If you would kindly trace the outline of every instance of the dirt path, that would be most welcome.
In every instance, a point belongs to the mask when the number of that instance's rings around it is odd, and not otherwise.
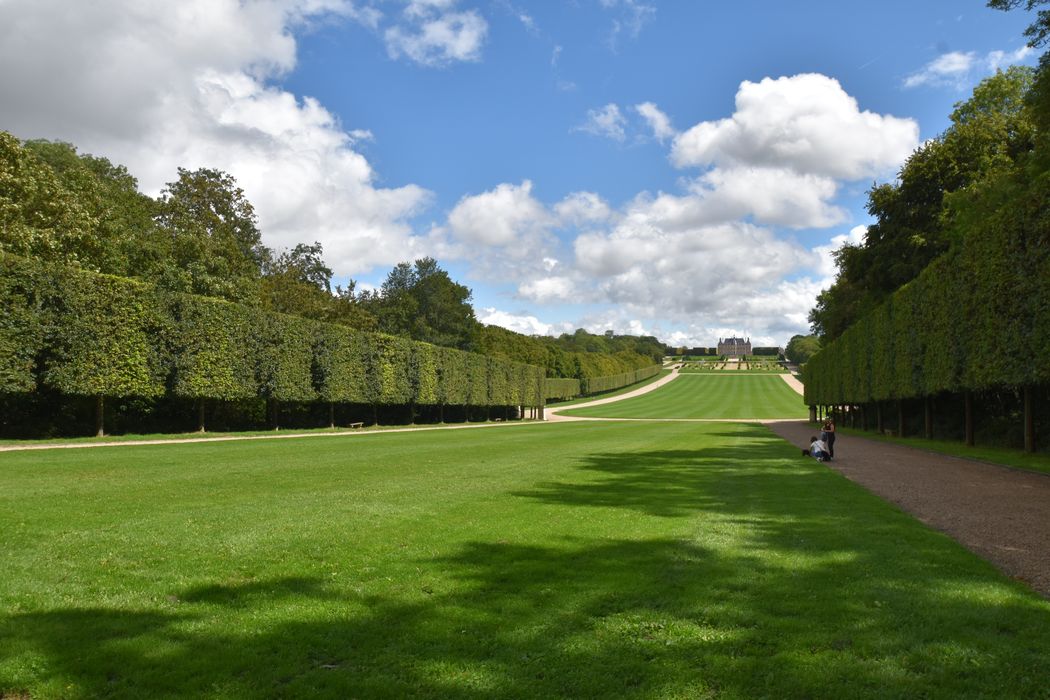
[[[1010,576],[1025,582],[1044,596],[1050,598],[1050,475],[1023,471],[840,434],[835,444],[836,458],[829,466],[932,527],[947,534]],[[769,426],[774,433],[800,447],[808,445],[815,428],[801,421],[775,423]]]
[[[804,395],[804,386],[800,380],[793,374],[780,374],[781,378],[795,391],[800,395]]]

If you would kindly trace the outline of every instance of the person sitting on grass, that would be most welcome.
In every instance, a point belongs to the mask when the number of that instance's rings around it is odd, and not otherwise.
[[[803,450],[803,455],[811,456],[819,461],[830,461],[830,458],[826,444],[822,440],[815,436],[811,436],[811,445],[809,450]]]

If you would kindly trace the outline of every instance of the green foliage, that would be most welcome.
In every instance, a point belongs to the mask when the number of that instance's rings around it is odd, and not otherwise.
[[[56,290],[51,329],[47,341],[48,356],[44,375],[46,383],[66,394],[98,396],[156,396],[164,393],[168,359],[165,355],[166,319],[157,294],[151,287],[132,280],[67,268],[55,269],[52,279]]]
[[[432,257],[417,259],[413,265],[403,261],[390,271],[378,294],[362,296],[361,301],[367,311],[377,318],[379,327],[384,332],[438,345],[473,350],[478,326],[471,304],[471,289],[454,282]]]
[[[833,255],[839,270],[835,283],[821,294],[809,317],[814,331],[825,340],[831,340],[926,268],[932,261],[959,242],[960,228],[953,225],[955,209],[947,204],[953,192],[965,195],[973,184],[1023,161],[1035,145],[1035,119],[1027,99],[1032,89],[1034,73],[1031,68],[1014,66],[980,82],[970,99],[957,105],[951,116],[952,124],[941,136],[922,145],[905,163],[896,183],[876,185],[869,191],[868,212],[876,219],[859,245],[847,244]]]
[[[37,355],[43,350],[45,329],[50,324],[45,308],[45,296],[50,287],[50,280],[40,266],[25,265],[23,260],[13,256],[0,254],[0,393],[30,392],[34,390],[37,382],[35,374]]]
[[[812,355],[820,349],[820,339],[815,335],[804,336],[802,335],[795,335],[789,341],[785,349],[785,355],[790,362],[801,365],[806,363]]]
[[[1050,360],[1046,357],[1050,331],[1050,175],[1025,168],[1011,175],[1000,175],[971,190],[966,198],[953,198],[961,244],[928,267],[917,279],[900,289],[889,300],[815,355],[805,367],[806,401],[812,404],[854,403],[930,395],[947,391],[979,390],[1050,382]]]
[[[190,295],[176,295],[170,310],[175,323],[174,378],[172,390],[175,395],[191,398],[226,400],[252,398],[259,394],[256,375],[256,358],[259,350],[256,330],[264,321],[260,314],[244,307],[217,299]]]
[[[168,184],[159,201],[159,222],[171,244],[166,256],[168,265],[159,282],[166,288],[243,302],[253,302],[259,298],[258,281],[269,252],[262,244],[254,209],[231,175],[217,170],[204,168],[192,172],[179,167],[177,180]]]
[[[0,130],[0,251],[22,256],[28,256],[59,263],[76,262],[81,245],[89,240],[96,222],[73,194],[66,189],[50,167],[21,145],[19,141],[9,133]]]
[[[256,371],[256,375],[260,392],[263,397],[280,401],[294,401],[305,402],[317,399],[317,393],[313,384],[313,348],[315,336],[315,323],[309,320],[281,314],[265,314],[248,311],[259,320],[259,340]]]
[[[374,367],[373,345],[365,334],[337,324],[317,324],[314,349],[314,384],[320,398],[327,402],[377,403],[380,390],[378,383],[369,382],[369,370]]]
[[[599,377],[584,378],[581,382],[581,393],[585,395],[599,393],[614,390],[640,381],[658,374],[662,370],[662,365],[651,365],[651,366],[618,374]]]
[[[546,399],[569,399],[580,395],[580,380],[572,378],[547,378],[544,383]]]

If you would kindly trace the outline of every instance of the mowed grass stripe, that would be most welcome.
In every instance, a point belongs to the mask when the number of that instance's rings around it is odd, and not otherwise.
[[[1050,604],[994,571],[988,564],[752,424],[585,424],[364,437],[21,453],[4,456],[0,473],[0,532],[4,533],[0,587],[0,690],[16,697],[714,697],[1041,697],[1050,668]]]
[[[621,418],[739,419],[806,418],[807,412],[802,397],[787,385],[780,376],[772,375],[726,373],[722,375],[693,374],[683,375],[653,392],[621,401],[588,408],[573,409],[563,412],[569,416]]]

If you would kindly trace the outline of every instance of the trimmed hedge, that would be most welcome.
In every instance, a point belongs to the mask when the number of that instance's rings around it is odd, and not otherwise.
[[[1050,219],[1045,213],[1050,205],[1050,193],[1043,189],[1040,195],[1013,206],[1002,206],[981,221],[982,230],[970,232],[957,247],[931,264],[920,276],[896,292],[891,298],[813,356],[804,368],[805,400],[810,405],[862,404],[874,401],[915,398],[945,392],[978,391],[1000,387],[1016,387],[1050,382],[1050,259]]]
[[[545,399],[570,399],[580,395],[580,380],[573,378],[547,378],[544,383]]]
[[[663,369],[659,364],[624,373],[598,377],[581,379],[581,393],[585,395],[614,390],[643,380],[656,375]]]
[[[48,265],[0,252],[0,393],[30,393],[42,382],[65,394],[116,397],[154,397],[165,393],[184,398],[220,400],[263,398],[279,402],[313,402],[416,405],[538,406],[543,404],[544,371],[540,368],[380,334],[364,333],[347,328],[194,295],[166,295],[139,281]]]

